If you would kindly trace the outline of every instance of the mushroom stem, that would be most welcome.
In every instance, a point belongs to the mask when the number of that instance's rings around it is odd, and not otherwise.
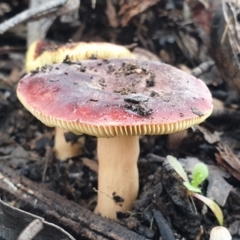
[[[123,137],[107,138],[98,138],[98,150],[99,171],[98,182],[98,203],[94,213],[99,213],[103,216],[113,219],[117,219],[117,212],[119,211],[123,212],[131,209],[133,203],[137,197],[138,193],[139,185],[137,162],[139,154],[139,136],[121,136]]]
[[[67,160],[67,158],[75,157],[81,154],[81,149],[84,144],[85,138],[81,138],[78,142],[74,143],[70,142],[67,142],[64,135],[66,133],[70,131],[68,131],[58,127],[56,127],[55,130],[55,136],[54,149],[56,157],[60,160],[63,161]]]

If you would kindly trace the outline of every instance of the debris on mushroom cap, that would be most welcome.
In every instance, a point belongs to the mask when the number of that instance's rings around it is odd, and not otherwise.
[[[47,73],[45,68],[36,73],[26,75],[19,83],[17,93],[20,100],[29,111],[44,123],[49,126],[57,126],[71,131],[75,133],[85,133],[102,137],[113,137],[119,135],[138,135],[149,134],[151,135],[172,133],[186,129],[205,120],[212,113],[212,100],[211,95],[207,87],[202,81],[171,66],[161,63],[146,61],[140,61],[128,59],[112,59],[110,60],[88,60],[72,64],[54,64]],[[146,81],[154,75],[154,84],[150,85]]]
[[[214,227],[211,231],[210,235],[210,239],[208,240],[231,240],[232,238],[229,231],[228,230],[228,229],[222,226],[216,226],[218,227]]]
[[[26,58],[26,68],[27,72],[34,71],[37,67],[41,67],[46,64],[59,63],[63,62],[65,58],[70,62],[72,62],[92,58],[99,58],[103,59],[108,58],[128,58],[132,59],[136,57],[126,48],[122,46],[114,44],[101,42],[100,43],[94,42],[87,43],[83,42],[73,43],[68,43],[64,45],[60,46],[52,45],[46,41],[40,40],[35,42],[29,47]]]

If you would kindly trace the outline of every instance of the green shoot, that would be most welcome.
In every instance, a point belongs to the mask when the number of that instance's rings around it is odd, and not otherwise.
[[[212,200],[202,195],[201,195],[197,193],[201,193],[201,188],[200,190],[199,185],[203,183],[207,178],[209,174],[208,168],[207,167],[204,163],[200,163],[196,164],[193,170],[192,175],[192,181],[190,182],[185,171],[182,166],[176,158],[172,156],[168,155],[167,158],[168,162],[184,181],[183,184],[188,190],[188,195],[199,199],[200,200],[210,208],[215,215],[220,225],[223,225],[223,214],[219,206]]]
[[[196,164],[193,170],[192,175],[192,179],[191,183],[187,182],[188,181],[183,182],[184,186],[190,191],[192,192],[201,193],[201,188],[200,190],[199,185],[203,183],[207,178],[209,174],[209,172],[207,166],[203,163],[200,163]],[[180,164],[179,161],[178,163]]]
[[[192,174],[192,178],[191,185],[194,187],[198,187],[201,183],[202,185],[202,182],[206,180],[209,174],[209,172],[207,166],[203,163],[200,163],[196,164],[193,170]]]
[[[197,187],[194,187],[191,183],[187,182],[183,182],[183,185],[191,192],[201,193],[201,189]]]

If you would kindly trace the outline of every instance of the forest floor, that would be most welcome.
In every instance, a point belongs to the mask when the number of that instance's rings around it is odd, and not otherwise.
[[[165,62],[202,79],[209,88],[213,96],[214,110],[212,115],[203,123],[180,134],[157,136],[140,136],[140,156],[138,161],[140,185],[139,195],[130,214],[122,214],[117,221],[111,221],[91,213],[96,206],[98,166],[96,152],[96,138],[85,135],[78,138],[85,138],[85,144],[80,155],[62,162],[55,157],[53,147],[55,130],[44,125],[28,112],[19,101],[16,95],[16,88],[19,81],[25,74],[25,58],[28,34],[26,23],[21,23],[0,36],[0,198],[13,206],[40,216],[64,229],[77,239],[161,239],[171,239],[163,231],[171,231],[176,239],[209,239],[209,231],[219,224],[212,211],[197,199],[190,199],[179,175],[166,163],[166,156],[171,155],[178,158],[191,179],[191,171],[198,162],[204,162],[209,168],[209,177],[202,185],[202,194],[218,203],[224,214],[224,224],[229,230],[235,240],[240,239],[240,163],[239,159],[240,147],[240,124],[239,97],[226,82],[219,64],[213,64],[214,53],[208,50],[212,35],[200,24],[196,24],[193,8],[197,6],[189,6],[181,0],[169,1],[148,0],[96,1],[95,8],[93,1],[82,0],[79,10],[79,17],[74,21],[65,24],[58,17],[47,31],[46,38],[62,45],[70,40],[74,42],[111,42],[127,47],[144,59]],[[28,8],[29,2],[25,0],[10,0],[0,2],[0,23]],[[156,213],[161,213],[166,222],[159,228],[158,224],[161,220]],[[196,1],[192,1],[203,9],[207,7]],[[17,235],[24,228],[15,230]],[[204,11],[218,11],[213,8]],[[212,19],[208,19],[210,29]]]

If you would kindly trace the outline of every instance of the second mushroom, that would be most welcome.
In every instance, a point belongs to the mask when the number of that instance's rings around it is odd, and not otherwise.
[[[137,197],[139,185],[137,162],[139,155],[139,135],[150,135],[169,134],[186,129],[205,120],[212,113],[212,99],[209,90],[202,81],[175,68],[162,63],[122,59],[112,59],[110,60],[88,60],[72,64],[54,64],[49,72],[42,72],[26,75],[19,83],[17,90],[18,97],[24,106],[34,115],[45,124],[49,126],[56,126],[78,134],[84,133],[98,137],[97,150],[99,166],[98,187],[98,200],[95,212],[112,219],[117,218],[117,212],[123,212],[131,209],[133,203]]]

